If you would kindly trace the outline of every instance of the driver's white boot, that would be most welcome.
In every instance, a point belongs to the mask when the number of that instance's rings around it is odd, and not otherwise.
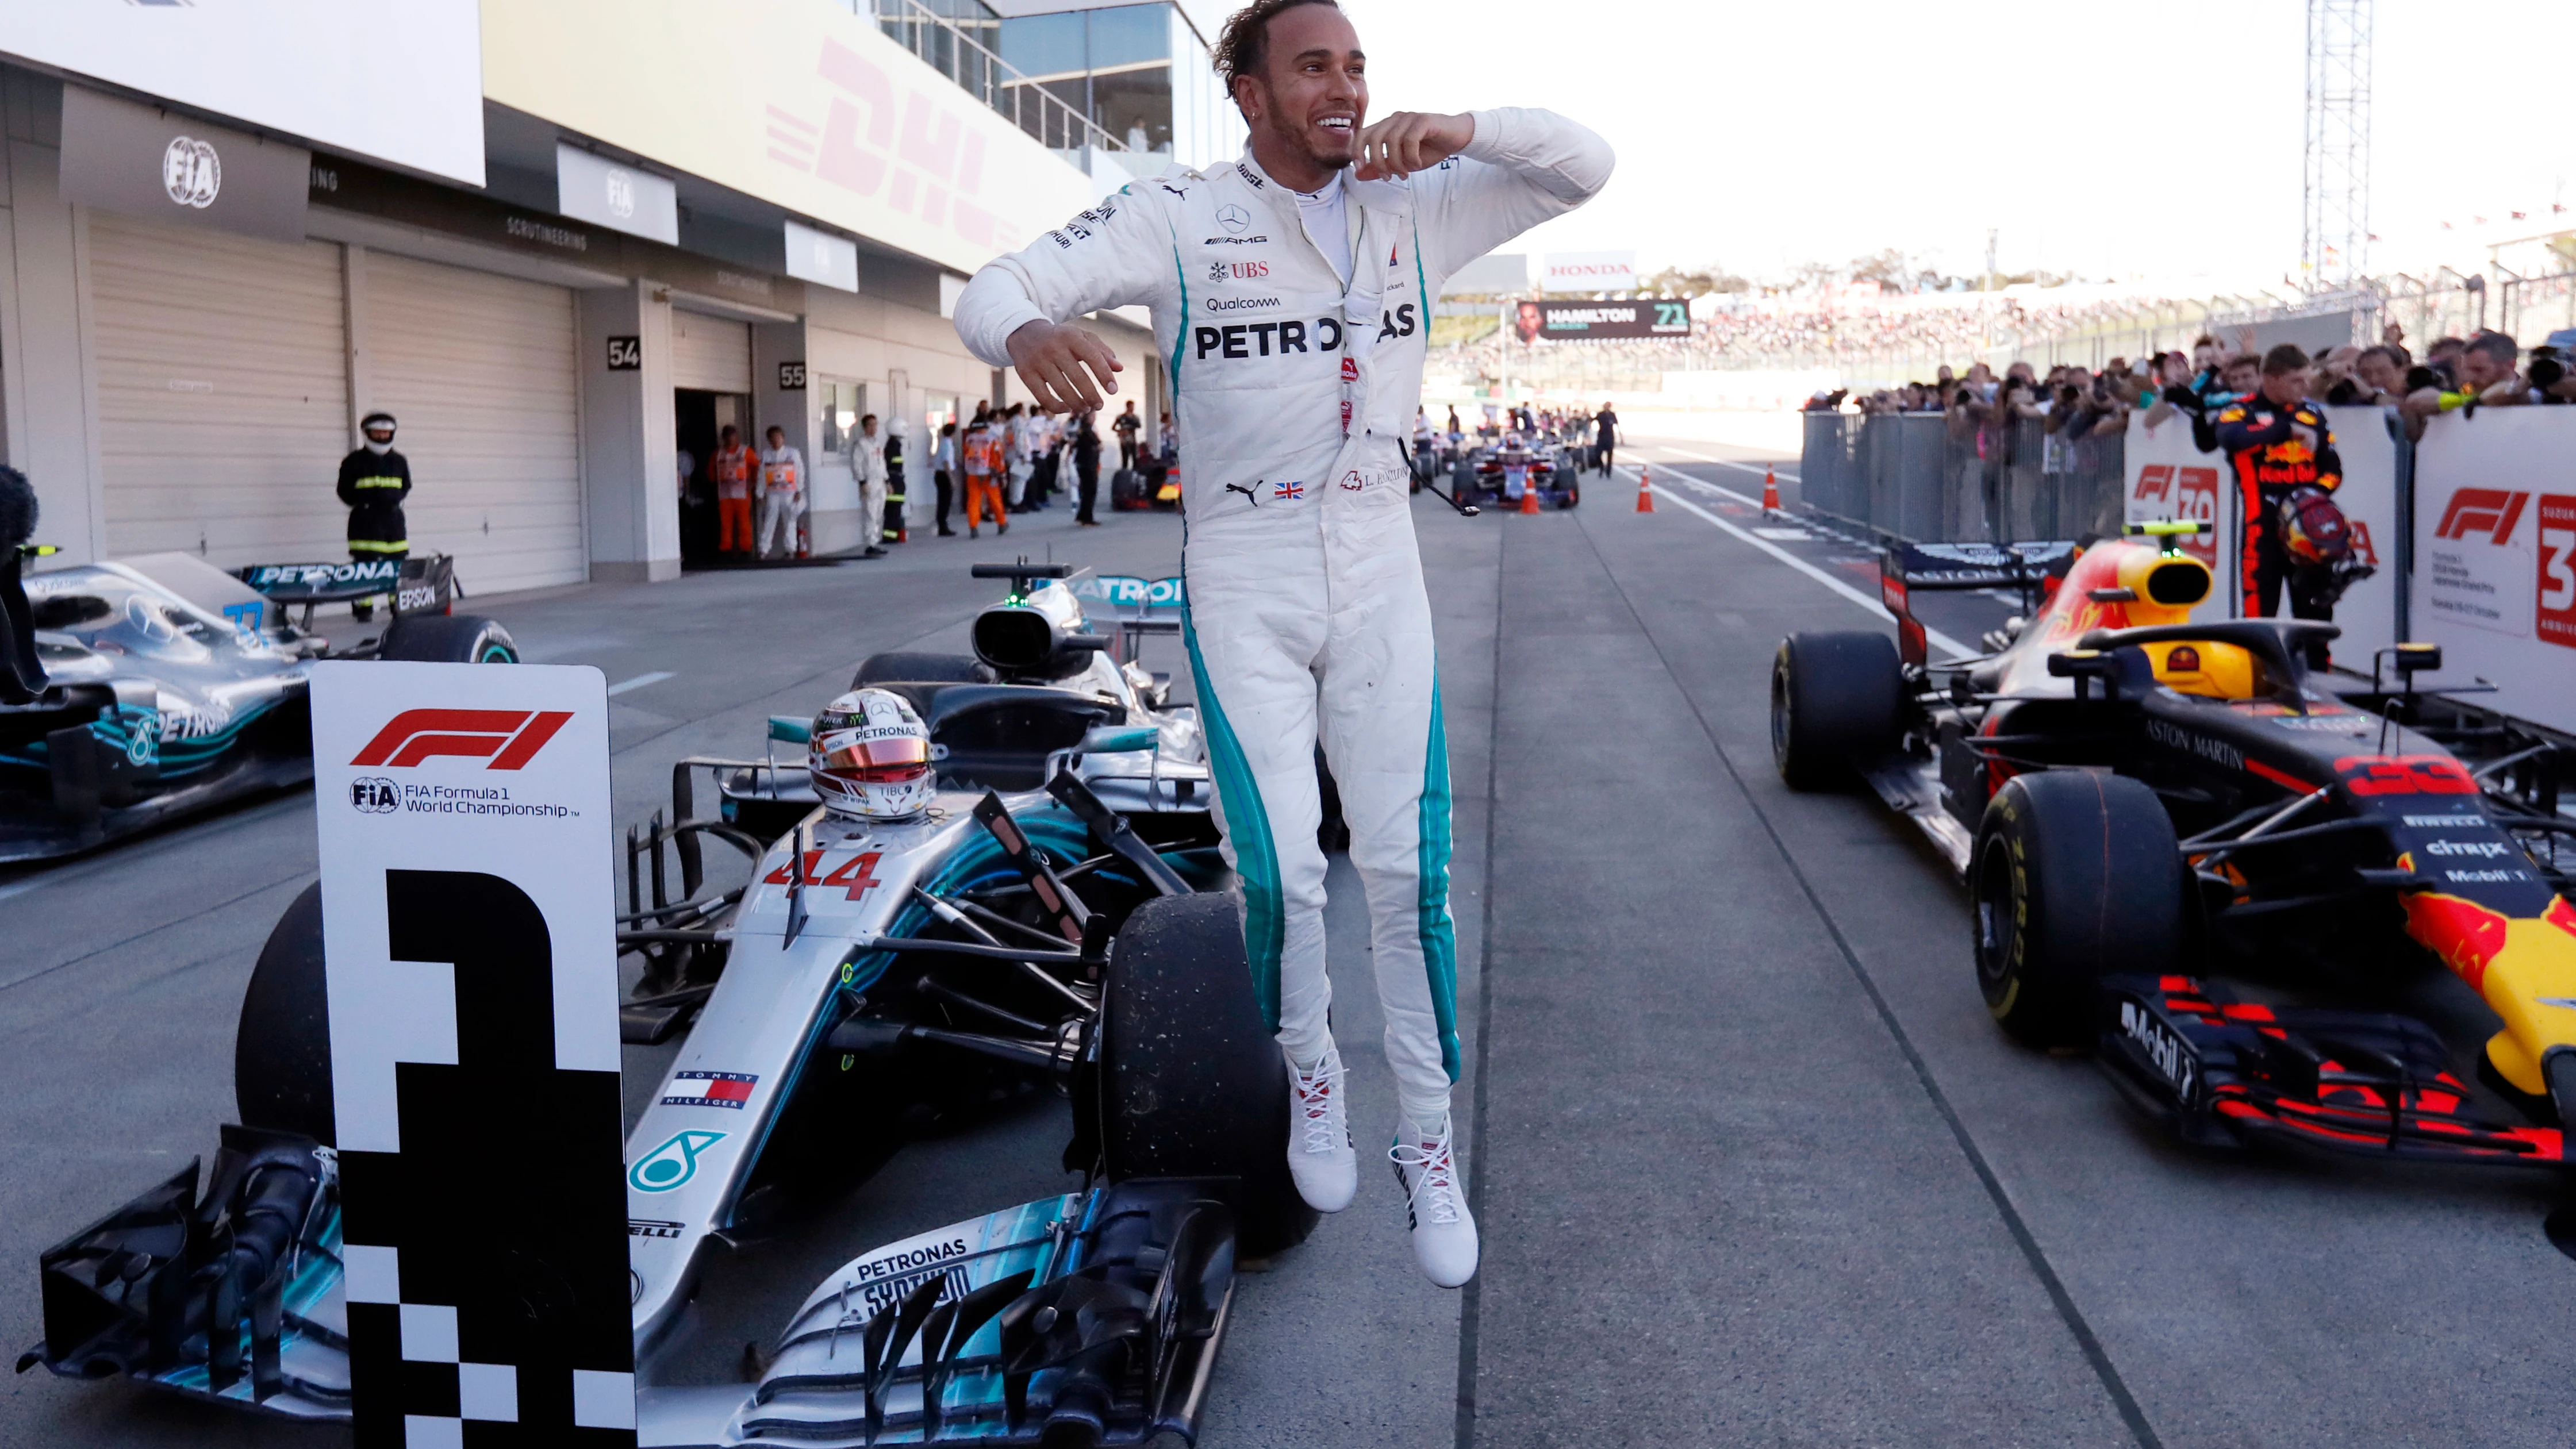
[[[1434,1132],[1405,1121],[1389,1154],[1407,1198],[1409,1226],[1416,1263],[1435,1286],[1460,1288],[1476,1274],[1480,1241],[1455,1169],[1451,1121],[1445,1117]]]
[[[1336,1047],[1330,1046],[1311,1072],[1299,1066],[1292,1054],[1288,1059],[1291,1087],[1288,1159],[1291,1175],[1304,1201],[1321,1213],[1340,1212],[1353,1200],[1357,1185],[1356,1155],[1348,1129],[1344,1082],[1345,1070]]]

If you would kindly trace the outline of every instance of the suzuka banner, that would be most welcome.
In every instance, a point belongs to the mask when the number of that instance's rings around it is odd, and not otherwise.
[[[376,662],[314,664],[311,701],[336,1123],[342,1183],[352,1410],[359,1447],[459,1443],[497,1432],[530,1442],[629,1447],[635,1443],[604,677],[593,668]]]
[[[2497,686],[2496,694],[2466,700],[2553,728],[2576,731],[2576,482],[2565,461],[2576,448],[2576,410],[2517,407],[2435,417],[2416,447],[2411,629],[2417,638],[2442,645],[2445,668],[2425,680],[2434,687],[2485,680]]]

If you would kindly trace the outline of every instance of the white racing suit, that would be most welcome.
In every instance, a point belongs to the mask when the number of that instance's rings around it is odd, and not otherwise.
[[[1447,276],[1500,243],[1589,199],[1608,180],[1613,155],[1594,133],[1543,110],[1476,111],[1474,139],[1461,155],[1405,181],[1344,182],[1353,275],[1347,285],[1304,229],[1296,198],[1251,160],[1134,182],[1021,251],[984,267],[959,297],[955,324],[968,349],[995,367],[1010,364],[1006,339],[1025,323],[1136,303],[1151,307],[1185,459],[1185,636],[1214,773],[1225,852],[1244,887],[1246,943],[1259,998],[1283,1045],[1301,1064],[1318,1060],[1328,1042],[1317,741],[1335,773],[1368,906],[1386,1045],[1407,1119],[1436,1131],[1459,1070],[1449,889],[1450,791],[1430,616],[1412,527],[1404,445],[1416,413],[1435,297]]]

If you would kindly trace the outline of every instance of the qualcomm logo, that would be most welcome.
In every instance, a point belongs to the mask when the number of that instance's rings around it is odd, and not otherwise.
[[[221,166],[216,150],[210,143],[181,134],[173,137],[165,149],[163,164],[165,190],[174,203],[198,209],[209,207],[221,191]]]

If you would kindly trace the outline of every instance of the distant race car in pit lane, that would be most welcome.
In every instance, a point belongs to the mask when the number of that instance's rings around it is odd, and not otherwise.
[[[1580,503],[1580,482],[1569,452],[1541,441],[1534,443],[1508,432],[1496,446],[1474,450],[1453,467],[1453,492],[1460,503],[1521,505],[1524,489],[1536,489],[1543,508],[1571,509]]]
[[[1771,730],[1779,771],[1794,788],[1826,788],[1855,771],[1934,843],[1972,891],[1976,981],[1993,1016],[2015,1038],[2049,1048],[2091,1047],[2125,1095],[2198,1144],[2270,1136],[2371,1155],[2561,1166],[2576,1151],[2576,915],[2562,842],[2576,827],[2556,806],[2571,743],[2413,688],[2415,673],[2440,666],[2438,647],[2404,643],[2376,651],[2370,678],[2310,674],[2305,646],[2340,633],[2326,622],[2190,619],[2212,588],[2209,568],[2171,545],[2200,524],[2132,525],[2148,539],[2041,545],[1896,545],[1883,554],[1883,594],[1899,633],[1800,632],[1782,642],[1771,675]],[[1911,607],[1923,590],[2017,588],[2045,604],[1988,639],[1991,655],[1933,663]],[[2434,1014],[2492,1023],[2451,1042],[2414,1017],[2377,1010],[2405,991],[2460,992],[2480,998]]]
[[[45,571],[0,583],[9,637],[35,676],[0,692],[0,864],[65,855],[257,791],[301,784],[311,776],[305,666],[319,658],[515,663],[518,648],[502,625],[481,616],[454,614],[453,560],[438,554],[402,560],[252,566],[236,577],[185,553],[166,553]],[[337,649],[309,629],[314,605],[389,596],[395,611],[380,634]],[[287,620],[289,605],[301,605],[301,621]],[[5,565],[14,575],[22,562],[14,552]]]
[[[1301,1241],[1316,1220],[1287,1177],[1288,1078],[1253,995],[1231,879],[1218,856],[1198,717],[1133,660],[1136,639],[1178,630],[1149,606],[1178,600],[1179,580],[1063,580],[1065,565],[976,566],[1014,587],[973,626],[975,655],[877,654],[851,682],[909,699],[929,729],[938,793],[919,819],[870,821],[820,809],[808,776],[804,718],[773,719],[770,740],[797,746],[793,761],[686,759],[674,766],[674,816],[632,836],[619,947],[643,967],[622,1021],[630,1045],[688,1035],[625,1147],[640,1431],[652,1445],[995,1443],[1083,1446],[1193,1437],[1232,1302],[1236,1256],[1270,1257]],[[46,1339],[19,1362],[76,1377],[122,1377],[293,1417],[346,1417],[349,1396],[318,887],[294,902],[264,950],[243,1005],[235,1070],[239,1115],[200,1199],[195,1166],[43,1255]],[[906,1142],[988,1104],[1062,1092],[1073,1101],[1064,1166],[1087,1173],[1086,1190],[1003,1208],[863,1253],[823,1280],[727,1386],[656,1383],[702,1278],[743,1242],[845,1194]],[[1081,597],[1145,606],[1114,623],[1129,647],[1115,664]],[[711,883],[699,852],[711,840],[752,857],[745,885]],[[506,1291],[542,1278],[542,1265],[494,1263]],[[489,1212],[546,1212],[493,1182]],[[695,782],[709,775],[718,808],[701,816]]]

